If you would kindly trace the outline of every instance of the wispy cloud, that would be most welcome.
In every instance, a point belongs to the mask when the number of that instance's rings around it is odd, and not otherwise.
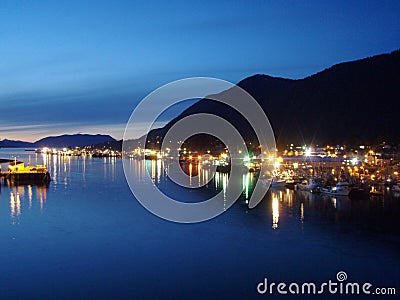
[[[92,134],[108,134],[117,139],[121,139],[125,128],[125,123],[107,124],[79,124],[72,122],[70,123],[55,123],[26,125],[4,126],[1,123],[0,135],[0,139],[9,139],[33,142],[47,136],[67,134],[85,133]]]

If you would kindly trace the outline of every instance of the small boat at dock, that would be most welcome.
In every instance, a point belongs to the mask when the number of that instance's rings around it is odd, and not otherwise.
[[[384,191],[382,186],[380,186],[372,185],[371,187],[370,194],[373,195],[378,196],[382,196],[384,195]]]
[[[322,179],[318,178],[312,178],[308,180],[303,180],[301,183],[296,185],[297,189],[300,190],[312,192],[319,192],[320,188],[321,188],[323,183]]]
[[[400,183],[397,184],[392,186],[392,191],[396,193],[400,193]]]
[[[285,183],[286,184],[285,180],[274,177],[271,182],[270,186],[272,187],[270,188],[276,188],[285,187]]]
[[[297,177],[292,177],[285,180],[285,187],[289,188],[290,189],[294,189],[296,185],[302,182],[303,180]]]
[[[348,196],[351,190],[351,188],[349,182],[345,181],[340,181],[336,184],[337,185],[332,187],[322,188],[320,189],[321,193],[330,195],[341,196]]]
[[[8,172],[1,172],[1,178],[3,178],[5,182],[7,182],[13,185],[16,184],[45,184],[49,183],[51,179],[48,171],[44,165],[29,166],[25,166],[24,162],[16,161],[16,160],[8,165]]]

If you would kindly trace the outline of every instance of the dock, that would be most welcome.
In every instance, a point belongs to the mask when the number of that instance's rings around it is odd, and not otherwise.
[[[31,166],[27,166],[22,162],[15,159],[14,161],[10,160],[7,162],[12,161],[8,167],[8,171],[0,172],[0,179],[6,184],[16,185],[29,184],[48,184],[51,180],[50,174],[47,169],[44,165]],[[8,160],[4,159],[0,160],[3,163]]]
[[[50,182],[51,178],[49,172],[36,172],[33,171],[29,172],[1,172],[0,174],[0,178],[5,182],[3,183],[8,183],[12,185],[25,184],[47,184]]]

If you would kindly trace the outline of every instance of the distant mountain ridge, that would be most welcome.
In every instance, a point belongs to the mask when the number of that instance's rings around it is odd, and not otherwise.
[[[22,148],[20,147],[29,148],[52,147],[56,148],[67,147],[74,147],[79,146],[79,147],[104,143],[109,142],[115,142],[115,139],[109,135],[95,134],[97,135],[87,134],[64,134],[66,135],[55,136],[51,136],[43,138],[33,143],[20,141],[16,141],[4,139],[5,140],[0,141],[0,148]]]
[[[0,148],[27,148],[32,147],[32,144],[34,143],[21,141],[19,140],[14,140],[4,139],[0,141]]]
[[[373,143],[385,141],[400,143],[400,125],[398,121],[400,110],[400,49],[387,54],[383,54],[349,62],[340,63],[303,79],[295,80],[275,77],[259,74],[244,79],[237,84],[244,89],[254,97],[266,113],[274,130],[278,146],[290,143],[305,144],[356,144]],[[158,146],[164,135],[176,122],[189,115],[199,113],[208,113],[217,115],[234,124],[247,142],[257,142],[254,132],[248,122],[235,110],[221,103],[206,99],[202,99],[188,108],[162,128],[152,130],[149,134],[147,139],[154,147]],[[94,135],[82,135],[78,134],[76,139],[70,138],[68,134],[60,137],[49,137],[33,143],[6,140],[0,141],[0,147],[39,147],[43,146],[58,147],[109,144],[117,141],[110,136],[96,135],[100,138],[87,138]],[[198,139],[197,145],[209,145],[214,141],[203,136]],[[135,147],[142,138],[131,142],[131,149]],[[114,147],[120,147],[120,140]],[[229,90],[221,93],[229,94]]]
[[[338,64],[303,79],[295,80],[274,77],[258,74],[242,80],[238,84],[255,98],[267,115],[274,130],[278,146],[290,143],[306,144],[341,143],[359,144],[387,140],[400,142],[400,124],[398,120],[400,112],[400,49],[389,53]],[[181,119],[189,115],[199,113],[209,113],[217,115],[227,120],[233,124],[247,141],[256,141],[255,135],[248,122],[237,112],[231,108],[221,103],[206,99],[202,99],[187,109],[162,128],[153,130],[149,135],[149,140],[153,141],[162,138],[171,126]],[[229,90],[221,93],[229,93]]]
[[[108,142],[112,142],[117,141],[109,135],[105,135],[99,134],[95,135],[85,134],[77,134],[69,135],[65,135],[57,136],[52,136],[44,138],[39,140],[34,143],[35,147],[41,147],[45,146],[52,147],[69,147],[67,146],[75,147],[77,146],[82,147],[82,146],[98,144]]]

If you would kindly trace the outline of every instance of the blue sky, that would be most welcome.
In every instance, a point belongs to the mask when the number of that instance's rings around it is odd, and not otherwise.
[[[337,63],[388,52],[400,48],[400,1],[159,1],[2,1],[0,4],[0,138],[19,139],[33,141],[45,136],[66,133],[106,133],[121,139],[126,122],[136,104],[151,91],[173,80],[196,76],[211,76],[235,82],[257,73],[296,79],[305,77]]]

